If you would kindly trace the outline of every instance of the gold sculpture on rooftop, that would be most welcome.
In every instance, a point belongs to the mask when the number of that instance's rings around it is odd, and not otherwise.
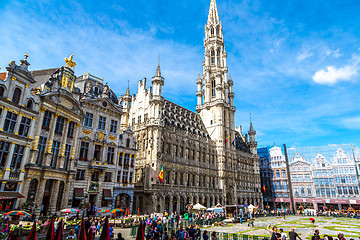
[[[74,54],[72,54],[69,58],[65,57],[66,67],[72,68],[74,71],[76,64],[73,60],[73,58]]]

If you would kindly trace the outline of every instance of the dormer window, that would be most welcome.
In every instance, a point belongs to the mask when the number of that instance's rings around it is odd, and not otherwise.
[[[29,99],[26,106],[27,108],[32,109],[33,107],[33,100],[31,99]]]
[[[20,88],[15,88],[13,95],[12,100],[13,103],[18,104],[20,100],[21,95],[21,91],[22,92]]]

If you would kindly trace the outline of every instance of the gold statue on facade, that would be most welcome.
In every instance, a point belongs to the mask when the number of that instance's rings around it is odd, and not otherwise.
[[[66,67],[72,68],[74,71],[76,64],[73,60],[73,58],[74,54],[72,54],[69,58],[65,57]]]

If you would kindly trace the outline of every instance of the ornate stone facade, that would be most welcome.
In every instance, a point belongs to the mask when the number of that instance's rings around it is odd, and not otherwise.
[[[131,96],[128,91],[122,98],[124,116],[121,121],[123,126],[130,124],[135,133],[138,146],[138,154],[136,168],[136,174],[135,199],[134,206],[142,211],[183,211],[187,203],[195,203],[199,202],[209,207],[218,203],[225,204],[262,204],[262,196],[260,188],[259,162],[256,150],[255,132],[252,123],[248,135],[243,136],[240,130],[235,130],[234,115],[235,111],[234,102],[233,81],[228,75],[222,27],[218,14],[215,0],[212,0],[205,32],[205,56],[203,64],[203,75],[198,77],[196,83],[198,87],[196,113],[163,98],[162,91],[165,81],[158,66],[150,88],[146,89],[146,79],[139,81],[138,92]],[[164,182],[160,183],[158,176],[162,166],[164,170]]]
[[[0,204],[3,209],[18,209],[25,200],[33,201],[37,204],[36,215],[51,215],[63,208],[70,207],[79,207],[82,199],[100,207],[127,207],[132,211],[132,206],[135,176],[136,144],[134,140],[134,133],[126,126],[121,127],[122,106],[114,93],[107,84],[103,85],[103,80],[88,73],[76,78],[74,72],[75,64],[72,60],[72,56],[66,60],[67,65],[63,67],[29,72],[28,67],[27,54],[25,60],[21,60],[18,66],[13,60],[7,68],[7,72],[0,73],[0,193]]]
[[[25,171],[24,166],[30,154],[30,145],[33,140],[33,134],[38,115],[39,107],[39,96],[32,92],[30,86],[35,82],[33,74],[27,70],[29,65],[26,55],[24,60],[20,60],[20,65],[16,65],[15,61],[10,62],[6,72],[0,74],[0,200],[0,205],[3,210],[11,210],[20,206],[21,202],[16,199],[26,194],[27,182],[26,176],[24,179]]]

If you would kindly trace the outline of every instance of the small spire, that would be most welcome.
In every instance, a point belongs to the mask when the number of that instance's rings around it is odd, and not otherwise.
[[[218,23],[219,21],[218,9],[217,8],[216,0],[211,0],[209,12],[208,19],[208,23],[210,22],[214,23]]]
[[[126,94],[125,95],[129,96],[130,95],[129,84],[129,79],[128,82],[128,87],[126,91]]]
[[[160,63],[159,61],[158,65],[155,75],[155,77],[161,77]]]
[[[251,113],[250,114],[250,132],[253,132],[254,130],[252,122]]]

